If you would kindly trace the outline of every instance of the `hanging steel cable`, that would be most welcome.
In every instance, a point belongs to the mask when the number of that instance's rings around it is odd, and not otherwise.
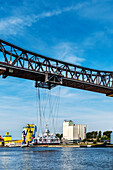
[[[49,103],[49,111],[50,109],[49,116],[49,120],[51,121],[51,125],[54,132],[55,134],[56,122],[55,124],[55,119],[59,118],[58,117],[58,111],[60,100],[59,101],[60,93],[60,86],[59,89],[58,93],[54,94],[53,92],[53,95],[50,91],[51,96],[50,94]]]
[[[37,116],[36,125],[38,128],[38,96],[37,87],[36,90],[36,111],[37,115],[35,116]]]
[[[56,103],[55,112],[56,113],[55,116],[56,119],[54,120],[56,120],[55,125],[56,129],[55,127],[55,134],[58,127],[58,115],[60,102],[60,98],[61,86],[59,86],[57,99]]]
[[[45,127],[45,122],[47,122],[47,112],[46,112],[46,109],[47,109],[47,103],[48,103],[49,93],[47,93],[48,91],[47,89],[43,89],[44,90],[43,93],[41,93],[41,103],[42,105],[41,106],[42,109],[41,109],[41,113],[42,113],[42,125],[43,126],[42,129],[44,130]],[[46,114],[45,114],[46,113]]]
[[[36,94],[36,99],[38,103],[36,104],[38,105],[37,112],[37,119],[38,133],[41,132],[41,133],[44,132],[44,131],[46,124],[49,124],[49,127],[51,127],[51,129],[55,134],[55,129],[57,124],[58,114],[59,102],[60,102],[59,98],[60,92],[60,87],[58,93],[56,95],[53,93],[51,93],[51,89],[49,92],[47,89],[40,89],[38,86],[38,92],[36,89],[37,96]]]
[[[40,93],[40,89],[38,87],[38,93],[39,105],[39,110],[40,120],[40,124],[41,134],[42,132],[42,117],[41,108],[41,104]]]
[[[50,92],[49,105],[49,111],[50,109],[49,114],[49,119],[51,123],[50,123],[52,127],[52,128],[54,132],[55,127],[54,126],[54,111],[53,113],[55,104],[55,99],[54,95],[50,94],[52,93]]]

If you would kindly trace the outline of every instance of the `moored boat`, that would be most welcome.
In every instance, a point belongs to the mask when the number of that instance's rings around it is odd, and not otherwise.
[[[34,145],[56,145],[60,144],[60,140],[56,135],[55,133],[50,134],[50,132],[46,124],[46,127],[45,132],[41,134],[41,136],[38,135],[37,138],[34,139],[33,142]]]

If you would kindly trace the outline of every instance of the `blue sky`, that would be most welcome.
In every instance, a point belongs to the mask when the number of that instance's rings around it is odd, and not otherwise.
[[[113,13],[113,4],[112,0],[104,0],[100,1],[96,0],[84,1],[76,0],[66,0],[62,1],[58,0],[26,0],[14,1],[16,0],[4,1],[0,0],[0,38],[27,49],[50,57],[66,61],[83,66],[103,70],[113,70]],[[62,132],[62,124],[64,119],[72,119],[78,124],[87,124],[87,131],[100,130],[104,131],[113,129],[113,99],[105,96],[105,95],[81,90],[61,87],[57,87],[51,91],[51,99],[60,99],[60,103],[57,123],[55,123],[55,130],[58,132]],[[17,78],[9,77],[5,79],[0,78],[0,134],[2,135],[8,130],[13,136],[13,138],[20,138],[21,136],[22,127],[28,123],[36,123],[37,117],[37,93],[33,81],[19,79]],[[46,96],[50,93],[46,90],[41,90],[41,94]],[[49,114],[49,103],[46,112],[46,118]],[[43,102],[47,102],[44,99]]]

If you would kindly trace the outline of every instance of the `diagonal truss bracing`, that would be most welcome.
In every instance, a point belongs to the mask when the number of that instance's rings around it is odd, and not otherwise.
[[[58,60],[51,58],[23,49],[5,41],[0,39],[0,68],[3,68],[0,73],[3,74],[3,77],[11,76],[29,79],[37,81],[39,84],[43,83],[43,85],[48,83],[49,87],[52,84],[56,85],[61,84],[59,85],[82,89],[97,92],[104,93],[112,96],[113,90],[113,72],[107,71],[97,70],[83,67],[69,63]],[[49,77],[49,79],[46,78]]]

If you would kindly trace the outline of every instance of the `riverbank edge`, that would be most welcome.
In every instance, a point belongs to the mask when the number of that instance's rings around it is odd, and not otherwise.
[[[104,147],[107,148],[105,147],[109,148],[113,148],[113,145],[103,145],[97,144],[93,145],[95,144],[91,145],[71,145],[67,144],[69,145],[59,144],[61,145],[39,145],[27,146],[30,147],[42,147],[55,148],[89,148],[100,147]],[[5,148],[10,146],[1,146],[0,147],[0,148],[4,148],[5,147]],[[11,146],[14,147],[22,147],[20,146]]]

